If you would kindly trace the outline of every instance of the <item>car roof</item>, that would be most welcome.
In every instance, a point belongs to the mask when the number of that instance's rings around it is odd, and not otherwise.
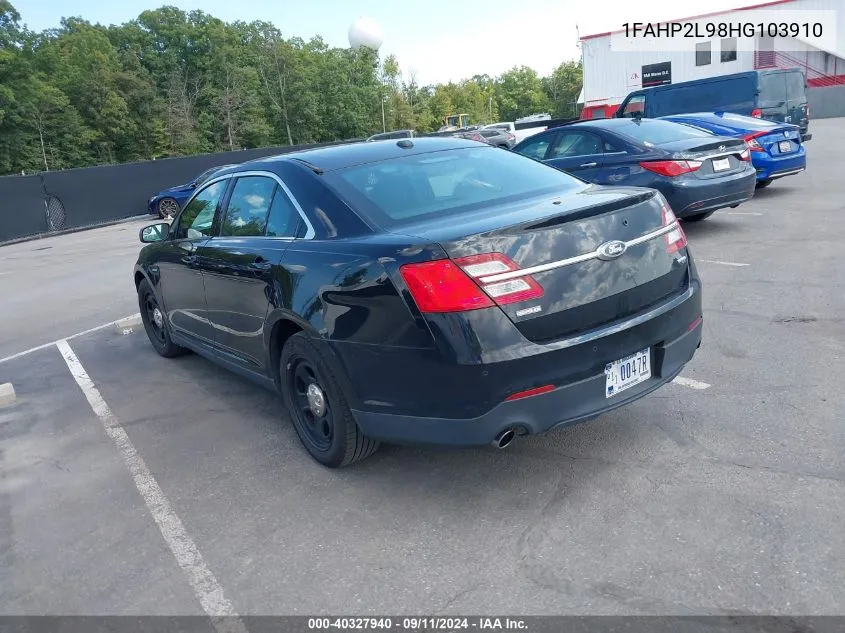
[[[330,171],[352,166],[398,158],[405,156],[422,154],[453,149],[488,147],[480,142],[453,137],[417,137],[413,138],[384,140],[369,142],[357,142],[291,152],[250,161],[240,166],[249,169],[270,168],[282,161],[305,163],[307,166],[324,171]]]

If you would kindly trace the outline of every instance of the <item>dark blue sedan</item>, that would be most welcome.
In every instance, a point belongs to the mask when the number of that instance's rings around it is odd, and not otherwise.
[[[174,217],[179,211],[181,207],[191,196],[198,186],[205,182],[214,174],[227,167],[231,167],[231,165],[224,165],[211,168],[203,172],[188,183],[169,188],[161,191],[149,199],[148,204],[148,209],[150,214],[157,215],[163,219]]]
[[[715,135],[707,131],[669,121],[654,119],[625,119],[621,118],[579,122],[550,129],[532,136],[515,146],[513,151],[554,166],[585,181],[598,184],[647,187],[660,191],[670,204],[677,217],[690,221],[704,220],[719,208],[735,207],[754,196],[756,173],[751,163],[749,147],[743,139]]]
[[[781,123],[730,113],[721,112],[715,113],[691,113],[662,117],[662,119],[684,124],[724,136],[740,137],[750,146],[752,163],[757,173],[757,187],[762,188],[769,185],[773,180],[802,172],[806,169],[806,150],[801,138],[799,126],[785,123]]]

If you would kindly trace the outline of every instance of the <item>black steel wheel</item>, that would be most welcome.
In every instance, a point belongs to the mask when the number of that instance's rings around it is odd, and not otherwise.
[[[138,288],[139,307],[144,328],[153,347],[158,354],[164,357],[171,358],[184,354],[188,351],[172,341],[165,316],[151,287],[147,280],[143,280]]]
[[[172,219],[179,211],[180,207],[176,200],[172,198],[162,198],[157,204],[157,208],[158,214],[161,219]]]
[[[367,457],[377,450],[379,443],[365,436],[357,426],[340,385],[331,367],[314,344],[303,331],[290,337],[283,347],[280,362],[281,387],[284,401],[295,430],[307,451],[318,462],[328,467],[335,468],[349,465]]]

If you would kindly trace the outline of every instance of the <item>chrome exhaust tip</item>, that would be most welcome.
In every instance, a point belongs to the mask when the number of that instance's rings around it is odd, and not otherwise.
[[[510,445],[517,435],[513,429],[506,429],[498,434],[491,444],[498,449],[503,449]]]

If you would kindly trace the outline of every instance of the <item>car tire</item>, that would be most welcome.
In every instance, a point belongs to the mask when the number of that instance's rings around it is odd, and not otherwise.
[[[374,453],[379,447],[379,442],[364,435],[357,425],[342,389],[330,365],[324,358],[307,333],[299,332],[290,337],[284,345],[280,359],[280,377],[282,398],[298,436],[311,457],[324,466],[331,468],[344,467],[364,459]]]
[[[681,219],[685,222],[699,222],[704,220],[708,218],[713,215],[714,211],[709,211],[707,212],[686,216]]]
[[[172,358],[188,353],[187,349],[176,344],[172,341],[166,317],[160,307],[154,292],[148,281],[144,278],[139,285],[138,290],[139,307],[144,328],[153,347],[158,354],[166,358]]]
[[[766,179],[759,181],[755,184],[757,189],[761,189],[765,188],[770,185],[773,181],[773,179]]]
[[[179,203],[173,198],[167,198],[161,198],[156,205],[157,212],[160,219],[166,219],[175,217],[179,210]]]

